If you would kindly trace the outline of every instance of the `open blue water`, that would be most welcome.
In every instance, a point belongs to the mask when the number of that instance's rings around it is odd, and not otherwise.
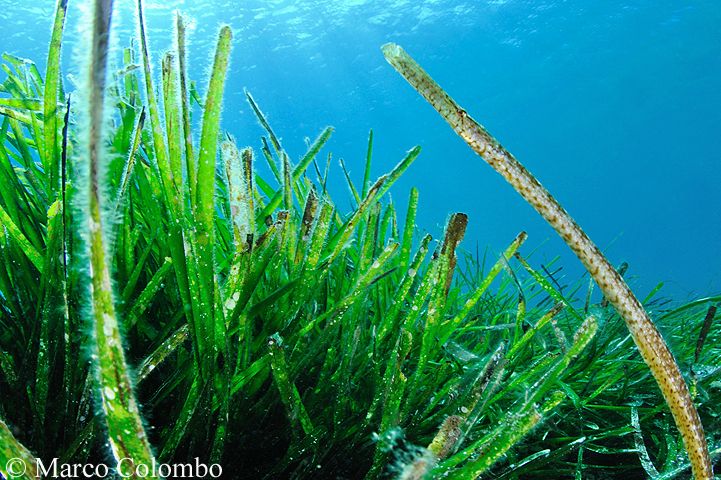
[[[329,145],[336,159],[343,157],[357,183],[361,180],[368,130],[375,129],[375,174],[385,173],[416,143],[424,148],[420,158],[391,191],[402,212],[411,185],[421,189],[419,228],[438,236],[449,212],[468,212],[470,221],[464,247],[499,252],[522,228],[531,234],[525,248],[536,267],[560,254],[564,284],[574,284],[583,271],[568,249],[507,184],[474,154],[384,60],[378,47],[389,40],[401,44],[478,120],[537,175],[617,265],[627,260],[632,283],[642,299],[660,280],[666,283],[661,292],[679,299],[721,292],[721,3],[717,0],[607,0],[603,1],[457,0],[330,1],[250,0],[146,1],[153,58],[170,46],[172,12],[178,7],[194,19],[190,48],[190,74],[204,84],[219,23],[231,24],[235,37],[223,124],[241,143],[257,146],[261,131],[243,98],[243,88],[250,89],[295,160],[305,151],[305,137],[314,138],[326,124],[337,127]],[[44,63],[54,2],[0,0],[0,49]],[[125,46],[134,30],[133,1],[117,0],[122,12],[116,20],[118,45]],[[73,53],[81,1],[71,0],[64,60],[67,72],[73,71]],[[340,207],[351,203],[338,166],[334,161],[333,189]]]

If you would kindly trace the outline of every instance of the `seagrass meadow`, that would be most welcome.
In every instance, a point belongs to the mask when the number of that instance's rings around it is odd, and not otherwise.
[[[137,0],[137,36],[113,40],[113,1],[97,0],[86,10],[83,79],[69,92],[60,65],[66,12],[81,2],[58,0],[44,73],[31,60],[3,54],[0,94],[0,471],[6,478],[83,477],[70,467],[89,465],[96,476],[139,478],[213,477],[219,470],[197,470],[198,464],[222,468],[222,478],[372,479],[473,478],[655,478],[710,478],[721,451],[721,330],[716,314],[721,294],[680,304],[652,293],[637,303],[624,300],[623,265],[598,282],[605,297],[595,301],[593,280],[565,287],[555,279],[552,265],[538,266],[522,248],[527,235],[521,231],[499,254],[469,252],[462,243],[469,216],[453,212],[437,238],[420,234],[415,221],[424,201],[417,189],[393,194],[409,196],[408,208],[399,213],[387,193],[422,152],[415,145],[381,178],[371,179],[374,133],[370,131],[362,179],[345,174],[352,207],[343,210],[327,191],[333,128],[326,127],[297,155],[286,151],[251,92],[244,94],[265,135],[260,138],[236,138],[222,127],[222,106],[229,59],[235,40],[230,27],[221,27],[208,74],[186,66],[186,19],[179,13],[167,22],[174,41],[171,51],[153,55],[145,31],[142,0]],[[461,109],[398,46],[384,46],[385,56],[482,157],[512,173],[526,170]],[[589,246],[570,245],[597,279],[601,254],[572,222]],[[634,331],[633,315],[651,317],[663,337]],[[553,206],[548,222],[558,221],[565,210],[531,190],[529,202]]]

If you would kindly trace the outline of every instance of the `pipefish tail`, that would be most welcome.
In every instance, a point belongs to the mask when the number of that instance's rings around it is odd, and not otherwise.
[[[678,366],[666,343],[652,321],[626,283],[584,231],[537,179],[481,125],[470,117],[401,47],[395,44],[386,44],[382,48],[385,58],[435,109],[467,144],[502,176],[556,231],[577,256],[599,286],[605,296],[624,320],[645,362],[650,369],[671,411],[689,457],[694,477],[699,480],[713,479],[713,473],[707,443],[699,416]]]

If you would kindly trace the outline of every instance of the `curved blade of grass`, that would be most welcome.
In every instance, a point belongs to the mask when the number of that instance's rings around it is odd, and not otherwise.
[[[179,199],[179,205],[183,205],[184,190],[182,152],[183,147],[181,114],[180,109],[177,63],[171,53],[167,53],[163,56],[162,65],[162,72],[163,102],[165,113],[165,123],[170,167],[174,184],[174,191]]]
[[[496,262],[482,281],[474,291],[467,299],[460,311],[447,323],[448,327],[446,332],[442,334],[439,340],[441,344],[444,344],[455,330],[467,317],[505,265],[508,260],[513,256],[527,238],[526,232],[521,232],[503,253],[500,259]]]
[[[312,435],[313,431],[313,424],[302,401],[300,394],[296,386],[289,377],[288,368],[282,344],[282,340],[277,333],[269,338],[268,344],[271,368],[276,385],[280,393],[281,399],[286,408],[286,412],[289,420],[294,429],[302,429],[305,435]]]
[[[62,226],[62,248],[61,252],[62,258],[62,307],[64,319],[63,331],[64,337],[64,358],[66,367],[71,365],[75,357],[71,342],[67,341],[71,336],[76,320],[71,320],[69,305],[68,258],[71,247],[68,234],[67,193],[68,176],[67,176],[69,128],[69,120],[71,104],[71,95],[68,95],[66,105],[62,131],[60,163],[61,189],[60,200],[61,204]],[[74,370],[70,368],[63,368],[63,383],[67,402],[72,402],[69,393],[73,390]]]
[[[58,198],[48,209],[47,240],[43,273],[40,280],[43,299],[39,335],[36,370],[35,392],[36,414],[34,420],[37,424],[36,428],[42,431],[46,413],[46,409],[51,379],[51,373],[55,365],[53,361],[61,348],[50,333],[62,327],[56,323],[60,320],[56,314],[60,305],[66,311],[67,303],[64,294],[64,281],[56,283],[55,279],[64,278],[62,258],[64,260],[62,216],[61,202]],[[36,442],[36,448],[41,448]],[[45,441],[41,438],[39,442]]]
[[[340,166],[346,180],[347,185],[355,202],[355,205],[359,205],[361,201],[360,195],[358,191],[353,183],[344,161],[342,158],[339,161]]]
[[[396,339],[395,344],[388,357],[387,363],[382,382],[379,386],[372,404],[366,416],[367,425],[372,419],[377,404],[382,403],[382,415],[379,427],[381,434],[376,446],[372,465],[364,478],[369,479],[376,478],[379,474],[383,465],[383,461],[387,457],[388,443],[383,437],[383,433],[388,431],[400,422],[400,416],[401,406],[407,383],[407,379],[401,370],[406,357],[410,352],[413,342],[412,335],[408,330],[402,329]]]
[[[333,206],[330,202],[320,199],[321,207],[313,226],[311,236],[304,263],[308,267],[313,268],[317,266],[322,256],[324,243],[331,227],[331,217],[333,213]]]
[[[186,258],[186,251],[180,219],[182,211],[179,194],[175,189],[176,184],[172,177],[172,171],[164,138],[165,138],[161,123],[159,108],[153,84],[145,25],[142,0],[137,0],[138,24],[142,60],[145,79],[145,87],[152,134],[152,144],[162,185],[162,192],[168,209],[170,224],[168,229],[169,247],[179,291],[183,304],[184,311],[190,322],[195,323],[190,283]],[[204,341],[194,334],[195,351],[201,350],[200,346]],[[191,332],[195,332],[198,328],[191,328]]]
[[[174,351],[188,338],[189,329],[187,323],[181,327],[167,339],[140,364],[137,369],[136,382],[140,383]]]
[[[417,251],[406,273],[400,283],[392,299],[390,307],[384,316],[378,329],[376,339],[376,343],[380,345],[384,340],[387,335],[395,330],[397,317],[408,299],[407,297],[413,285],[414,281],[429,250],[429,244],[432,238],[428,233],[421,240]]]
[[[33,454],[16,439],[6,424],[0,418],[0,473],[7,474],[9,478],[28,480],[39,478],[37,471],[37,461]],[[15,472],[19,473],[24,472],[20,475],[15,475]],[[6,468],[13,470],[6,472]]]
[[[56,10],[46,67],[43,104],[44,138],[44,166],[50,173],[50,186],[52,191],[57,193],[60,189],[60,174],[59,167],[60,155],[58,137],[58,117],[57,113],[60,72],[60,53],[68,0],[58,0]]]
[[[712,296],[703,298],[693,301],[687,303],[677,308],[665,313],[658,318],[661,320],[665,320],[690,310],[704,304],[710,303],[721,302],[721,296]]]
[[[508,358],[512,358],[526,346],[537,332],[547,324],[552,321],[557,314],[564,309],[565,305],[561,302],[559,302],[550,310],[539,319],[533,327],[527,330],[519,340],[515,342],[509,351]]]
[[[694,363],[698,363],[702,351],[708,335],[711,329],[712,324],[718,308],[714,305],[710,305],[708,309],[706,314],[698,337],[696,346],[694,354]]]
[[[201,384],[201,379],[197,376],[193,381],[183,406],[176,420],[173,424],[173,427],[164,443],[163,449],[159,455],[159,458],[164,461],[172,457],[185,434],[188,426],[191,420],[195,414],[204,392],[206,384]]]
[[[453,449],[456,444],[459,440],[461,433],[460,427],[464,421],[461,417],[454,415],[449,415],[444,421],[432,441],[425,450],[424,454],[417,457],[415,461],[405,467],[401,473],[400,478],[404,480],[422,480],[426,475],[436,464],[440,460],[444,459]]]
[[[162,287],[166,276],[172,267],[172,261],[170,257],[166,257],[163,263],[150,280],[128,312],[125,321],[126,330],[130,330],[141,317],[143,313],[150,305],[153,298]]]
[[[89,93],[87,119],[88,123],[87,152],[89,214],[87,220],[89,235],[90,288],[92,328],[94,338],[92,363],[96,372],[97,388],[113,455],[117,462],[127,457],[137,464],[150,465],[155,462],[132,389],[132,385],[126,364],[112,292],[109,263],[106,257],[108,250],[104,237],[103,226],[100,171],[100,163],[103,155],[104,93],[106,82],[109,34],[112,15],[113,0],[95,0],[93,8],[91,57],[88,65]]]
[[[563,392],[557,391],[552,393],[544,403],[540,405],[532,403],[527,403],[519,411],[507,416],[507,420],[491,434],[483,438],[475,445],[466,449],[463,453],[468,451],[475,452],[476,456],[461,467],[450,472],[445,478],[457,480],[476,478],[486,471],[512,447],[520,441],[556,407],[560,404],[564,397]],[[437,475],[442,475],[443,468],[438,471]]]
[[[304,336],[324,320],[329,319],[329,323],[333,324],[333,319],[342,316],[351,306],[355,302],[363,295],[367,293],[366,289],[381,272],[382,268],[391,256],[394,254],[398,247],[398,243],[390,243],[381,253],[373,263],[359,278],[349,294],[340,300],[323,314],[315,318],[300,329],[299,335]]]
[[[177,44],[180,96],[181,100],[182,120],[183,136],[185,147],[186,169],[189,194],[191,199],[196,198],[197,178],[197,161],[194,154],[190,116],[190,110],[188,94],[186,62],[186,30],[183,18],[178,11],[176,13],[176,20]]]
[[[259,107],[250,93],[246,89],[245,94],[247,99],[253,111],[264,129],[268,132],[270,139],[278,158],[281,158],[281,155],[284,151],[277,136],[276,135],[269,124],[265,116]]]
[[[240,152],[232,141],[228,140],[221,143],[221,154],[225,167],[228,189],[233,236],[236,247],[236,252],[240,254],[250,250],[255,228],[252,176],[252,150],[248,148]]]
[[[416,217],[418,206],[419,191],[416,187],[412,187],[410,193],[403,234],[403,238],[401,244],[401,248],[399,268],[402,272],[406,272],[410,260],[414,229],[416,224]]]
[[[623,279],[583,230],[531,173],[494,139],[482,126],[473,119],[397,44],[385,44],[382,49],[387,60],[440,114],[469,146],[503,176],[518,192],[558,233],[578,257],[595,280],[606,297],[624,320],[645,362],[650,369],[673,415],[692,465],[694,477],[698,480],[709,480],[713,478],[713,472],[702,424],[678,365],[655,325]]]
[[[18,244],[27,257],[38,270],[38,271],[42,272],[44,260],[42,256],[35,248],[10,217],[2,206],[0,204],[0,223],[8,232],[8,233]]]
[[[368,189],[370,186],[371,164],[372,160],[373,140],[373,132],[372,128],[369,132],[367,149],[366,158],[362,188],[361,196],[365,197],[367,195]]]
[[[319,201],[315,188],[311,188],[306,197],[306,202],[301,220],[296,249],[296,256],[294,260],[294,264],[299,264],[308,252],[310,246],[311,234],[315,219],[318,213]]]
[[[125,164],[121,179],[120,186],[117,193],[112,212],[113,217],[117,214],[124,199],[133,170],[135,164],[136,154],[141,142],[141,137],[146,115],[145,107],[143,107],[135,127],[135,133],[133,136],[133,142]]]
[[[640,462],[642,466],[649,478],[654,479],[659,478],[659,472],[655,466],[648,452],[644,441],[638,414],[638,410],[635,406],[631,406],[631,424],[634,429],[634,442]]]
[[[568,349],[554,366],[546,371],[541,379],[538,380],[531,388],[527,398],[527,402],[537,402],[550,388],[554,387],[558,380],[564,372],[570,365],[573,360],[577,358],[590,342],[595,335],[598,329],[598,323],[595,317],[589,316],[579,327],[575,333],[573,342]]]
[[[5,147],[6,135],[6,129],[9,124],[8,120],[5,119],[0,130],[0,170],[0,197],[4,202],[7,215],[11,218],[15,219],[22,220],[23,216],[20,212],[20,202],[26,200],[25,196],[26,192],[17,174],[17,170],[14,163]]]
[[[415,146],[409,150],[404,158],[388,173],[386,181],[383,183],[382,188],[377,192],[376,198],[381,198],[410,166],[416,159],[421,152],[421,146]]]
[[[283,187],[283,193],[284,199],[283,203],[284,209],[287,213],[282,232],[281,248],[285,252],[289,262],[292,264],[295,254],[294,250],[296,243],[291,238],[291,232],[295,232],[294,223],[295,225],[294,205],[293,196],[294,198],[293,184],[291,180],[292,175],[290,162],[287,154],[282,154],[283,178],[284,182]],[[280,219],[280,212],[277,217]]]
[[[3,106],[18,109],[23,109],[28,110],[33,112],[37,112],[43,109],[43,101],[40,99],[18,98],[0,98],[0,105]]]
[[[0,105],[0,115],[14,119],[26,125],[32,125],[32,116],[24,112],[11,108]]]
[[[523,371],[518,375],[503,383],[502,387],[489,401],[489,403],[494,403],[519,386],[530,382],[533,378],[541,376],[552,367],[552,364],[558,359],[558,354],[552,353],[541,357],[529,365],[525,366]]]
[[[142,0],[138,0],[137,4],[139,33],[144,72],[148,108],[150,119],[153,143],[153,149],[162,180],[165,197],[169,207],[174,215],[170,218],[177,218],[180,212],[177,193],[174,189],[175,182],[172,177],[172,172],[160,116],[160,111],[153,84],[150,57],[145,27],[144,12]]]
[[[270,359],[268,355],[261,357],[246,368],[235,375],[231,384],[231,395],[238,393],[246,384],[262,371],[269,366]]]
[[[548,294],[555,302],[563,304],[567,311],[573,315],[577,320],[582,320],[581,314],[574,308],[572,304],[554,285],[538,272],[534,270],[526,260],[520,255],[516,253],[515,257],[521,264],[524,268],[534,279]]]
[[[488,399],[494,392],[501,381],[504,369],[504,355],[506,351],[506,343],[502,342],[490,357],[475,379],[472,387],[460,410],[460,415],[463,420],[462,432],[458,441],[459,446],[469,434],[471,430],[475,425],[483,412],[486,403]]]
[[[421,346],[415,372],[410,382],[410,391],[415,391],[415,387],[424,373],[426,365],[431,355],[433,348],[438,346],[438,330],[441,318],[446,301],[446,297],[455,265],[455,251],[458,244],[464,235],[468,220],[467,214],[455,213],[449,218],[439,256],[433,261],[437,266],[421,336]]]
[[[277,182],[281,183],[282,181],[279,170],[278,166],[273,158],[267,139],[265,137],[261,137],[261,141],[262,145],[261,150],[268,166],[272,172]]]
[[[15,142],[15,147],[21,155],[19,159],[24,168],[24,175],[34,191],[33,200],[37,197],[42,199],[44,205],[48,200],[48,195],[46,178],[42,175],[31,151],[30,139],[25,137],[22,127],[17,121],[10,119],[9,121]],[[39,206],[38,210],[44,209]]]
[[[154,246],[153,242],[155,241],[157,234],[156,232],[151,232],[146,238],[148,242],[146,246],[137,257],[135,261],[135,266],[126,280],[126,284],[121,293],[121,298],[124,304],[129,303],[139,280],[141,274],[146,266],[146,262],[152,251]]]
[[[363,200],[351,216],[349,220],[341,227],[329,241],[328,248],[331,252],[327,261],[333,261],[346,247],[354,232],[356,227],[361,221],[368,210],[375,202],[379,197],[378,193],[388,178],[387,175],[379,178],[373,186],[369,190],[368,194]]]
[[[379,229],[380,216],[382,206],[380,202],[376,202],[359,228],[357,233],[358,249],[358,258],[353,259],[356,269],[356,276],[366,269],[368,265],[373,259],[377,248]]]
[[[316,157],[320,150],[327,142],[334,131],[333,127],[327,126],[323,130],[313,142],[293,170],[293,181],[297,182]]]
[[[201,367],[210,378],[216,352],[224,351],[222,345],[224,339],[216,337],[214,309],[215,301],[214,243],[215,215],[215,174],[221,110],[224,87],[230,56],[232,32],[229,26],[223,26],[220,30],[204,108],[198,162],[198,187],[194,213],[196,230],[195,241],[196,245],[198,285],[200,292],[200,317],[199,334],[204,335],[208,343],[204,343],[205,349],[199,352],[204,361]]]
[[[300,161],[292,170],[292,183],[297,182],[313,161],[322,147],[327,143],[333,131],[333,127],[326,127],[311,145],[306,153]],[[280,188],[266,205],[258,216],[261,220],[270,215],[280,206],[284,199],[284,188]],[[282,179],[279,171],[276,168],[277,179]],[[269,165],[273,165],[272,161],[268,159]],[[255,105],[254,101],[251,105]]]
[[[399,234],[397,226],[397,217],[395,208],[391,198],[389,196],[389,203],[385,208],[382,216],[376,237],[376,242],[378,248],[385,243],[390,228],[390,234],[392,239],[398,238]]]

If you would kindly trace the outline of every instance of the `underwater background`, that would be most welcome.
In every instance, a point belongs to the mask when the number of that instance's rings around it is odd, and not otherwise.
[[[420,144],[422,156],[391,190],[399,211],[403,213],[409,188],[416,185],[421,191],[418,228],[439,237],[450,212],[465,211],[471,218],[462,247],[474,254],[487,248],[494,257],[521,230],[528,230],[534,262],[546,263],[561,255],[550,271],[564,267],[554,278],[569,286],[578,282],[583,268],[551,230],[495,172],[481,161],[386,63],[378,47],[389,40],[403,45],[438,82],[540,179],[579,222],[615,265],[628,261],[630,282],[642,298],[662,280],[661,294],[681,300],[720,291],[721,287],[721,5],[718,1],[522,1],[518,0],[270,1],[146,1],[146,19],[155,60],[170,46],[171,12],[178,8],[197,21],[190,30],[189,71],[202,85],[219,24],[230,23],[235,35],[222,124],[242,145],[255,144],[262,131],[244,98],[244,87],[254,95],[295,161],[306,149],[303,138],[314,139],[325,125],[334,126],[330,188],[338,199],[353,202],[337,160],[342,158],[356,182],[362,177],[368,131],[374,129],[374,177],[392,167],[409,147]],[[0,17],[4,26],[0,50],[31,58],[43,71],[55,1],[0,1]],[[63,53],[64,71],[74,72],[79,17],[71,7]],[[120,0],[116,46],[125,46],[134,30],[134,1]],[[66,90],[74,91],[73,78],[65,76]]]

